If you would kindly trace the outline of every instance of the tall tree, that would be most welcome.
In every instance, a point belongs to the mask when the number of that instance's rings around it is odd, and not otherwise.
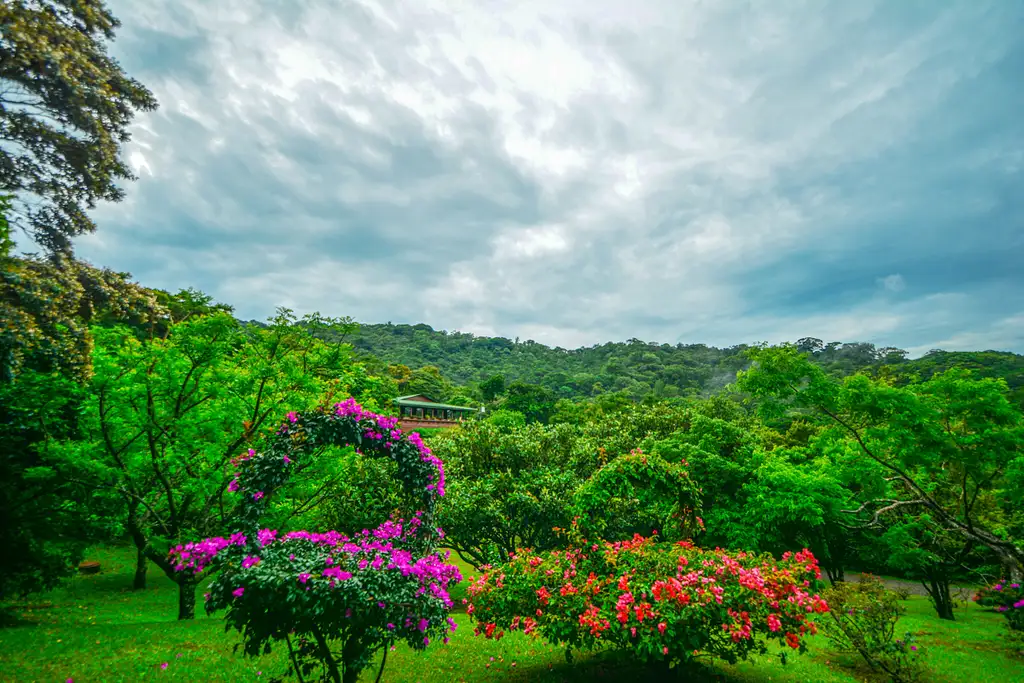
[[[761,411],[771,416],[787,409],[821,418],[830,428],[820,438],[832,441],[832,452],[851,469],[860,468],[859,505],[848,512],[865,527],[884,528],[891,516],[926,515],[944,534],[958,537],[965,546],[984,546],[998,557],[1011,577],[1020,577],[1024,563],[1024,549],[1013,526],[1020,509],[1014,474],[1024,469],[1024,417],[1007,399],[1007,384],[1001,380],[974,379],[965,370],[953,369],[922,382],[901,387],[860,374],[838,380],[831,378],[792,345],[751,350],[752,369],[739,375],[739,387],[764,400]]]
[[[151,292],[129,280],[127,274],[96,268],[84,262],[59,255],[55,263],[31,256],[16,257],[11,254],[13,247],[6,215],[10,207],[9,198],[0,196],[0,382],[13,381],[24,368],[46,373],[56,371],[76,381],[83,381],[89,376],[91,340],[88,324],[99,318],[136,324],[164,317],[167,312],[156,300]]]
[[[0,382],[0,545],[5,549],[0,555],[0,600],[23,594],[49,589],[72,574],[89,544],[107,538],[111,529],[104,524],[115,519],[110,501],[101,496],[94,497],[69,478],[66,468],[51,465],[48,452],[56,441],[77,437],[77,405],[82,400],[83,390],[79,384],[56,373],[44,373],[29,369],[20,374],[16,382]]]
[[[127,129],[137,112],[154,110],[157,105],[151,92],[126,74],[106,50],[120,24],[101,0],[6,0],[0,4],[0,142],[0,190],[17,195],[12,221],[51,253],[71,254],[73,237],[96,230],[86,212],[99,200],[120,201],[125,192],[116,182],[134,178],[121,156],[120,145],[130,139]]]
[[[289,410],[306,410],[332,395],[355,395],[372,407],[391,395],[393,384],[374,383],[353,368],[350,346],[317,340],[308,330],[309,319],[298,321],[284,309],[267,327],[242,326],[225,313],[197,317],[173,326],[167,338],[140,339],[126,327],[96,330],[95,371],[83,413],[85,439],[66,443],[62,456],[79,472],[75,478],[97,490],[110,491],[121,498],[123,525],[139,551],[135,588],[144,587],[147,561],[156,565],[179,585],[179,619],[193,618],[196,581],[190,573],[175,572],[167,554],[174,545],[219,532],[233,499],[224,497],[230,483],[229,463]]]
[[[503,375],[498,374],[491,377],[480,384],[480,388],[484,401],[489,402],[493,401],[505,392],[505,379]]]
[[[83,387],[92,372],[90,322],[99,318],[136,323],[162,317],[165,313],[150,292],[128,280],[128,275],[97,269],[80,261],[61,256],[55,262],[30,257],[12,257],[13,242],[5,216],[10,203],[0,195],[0,545],[6,549],[0,562],[0,596],[49,588],[74,570],[87,544],[107,535],[112,518],[105,496],[92,496],[69,478],[66,468],[49,457],[55,443],[78,437],[78,407],[84,395]]]

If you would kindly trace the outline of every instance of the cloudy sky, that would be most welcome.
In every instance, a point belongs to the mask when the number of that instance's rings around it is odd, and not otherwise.
[[[113,50],[129,72],[154,90],[162,108],[140,119],[126,153],[140,177],[122,204],[98,208],[99,233],[78,242],[81,255],[161,288],[197,287],[231,304],[243,318],[266,318],[278,305],[372,322],[426,322],[436,328],[515,337],[568,347],[625,339],[722,345],[812,337],[902,346],[916,355],[931,348],[1024,350],[1024,2],[1017,0],[922,1],[522,0],[109,0],[123,26]]]

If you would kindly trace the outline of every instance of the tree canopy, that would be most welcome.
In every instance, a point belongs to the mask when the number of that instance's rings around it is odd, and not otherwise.
[[[101,0],[10,0],[0,4],[0,142],[0,191],[16,195],[11,215],[13,225],[23,229],[50,253],[71,254],[73,237],[96,230],[87,212],[100,200],[118,202],[125,194],[117,182],[134,178],[122,157],[120,146],[129,139],[128,127],[137,112],[154,110],[157,105],[153,95],[140,83],[126,75],[120,65],[106,51],[120,24]]]

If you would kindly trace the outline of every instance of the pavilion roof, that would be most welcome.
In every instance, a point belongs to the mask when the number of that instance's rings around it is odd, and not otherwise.
[[[437,403],[432,401],[410,400],[417,397],[430,398],[420,394],[401,396],[394,399],[394,403],[400,405],[441,409],[446,409],[462,411],[475,411],[476,409],[472,407],[451,405],[449,404]]]

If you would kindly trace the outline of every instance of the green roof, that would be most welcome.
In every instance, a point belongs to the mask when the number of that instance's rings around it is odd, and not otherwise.
[[[445,409],[463,411],[475,411],[476,408],[464,406],[460,406],[431,402],[408,400],[417,396],[422,396],[419,394],[414,395],[402,396],[393,400],[395,404],[415,407],[441,409]]]

